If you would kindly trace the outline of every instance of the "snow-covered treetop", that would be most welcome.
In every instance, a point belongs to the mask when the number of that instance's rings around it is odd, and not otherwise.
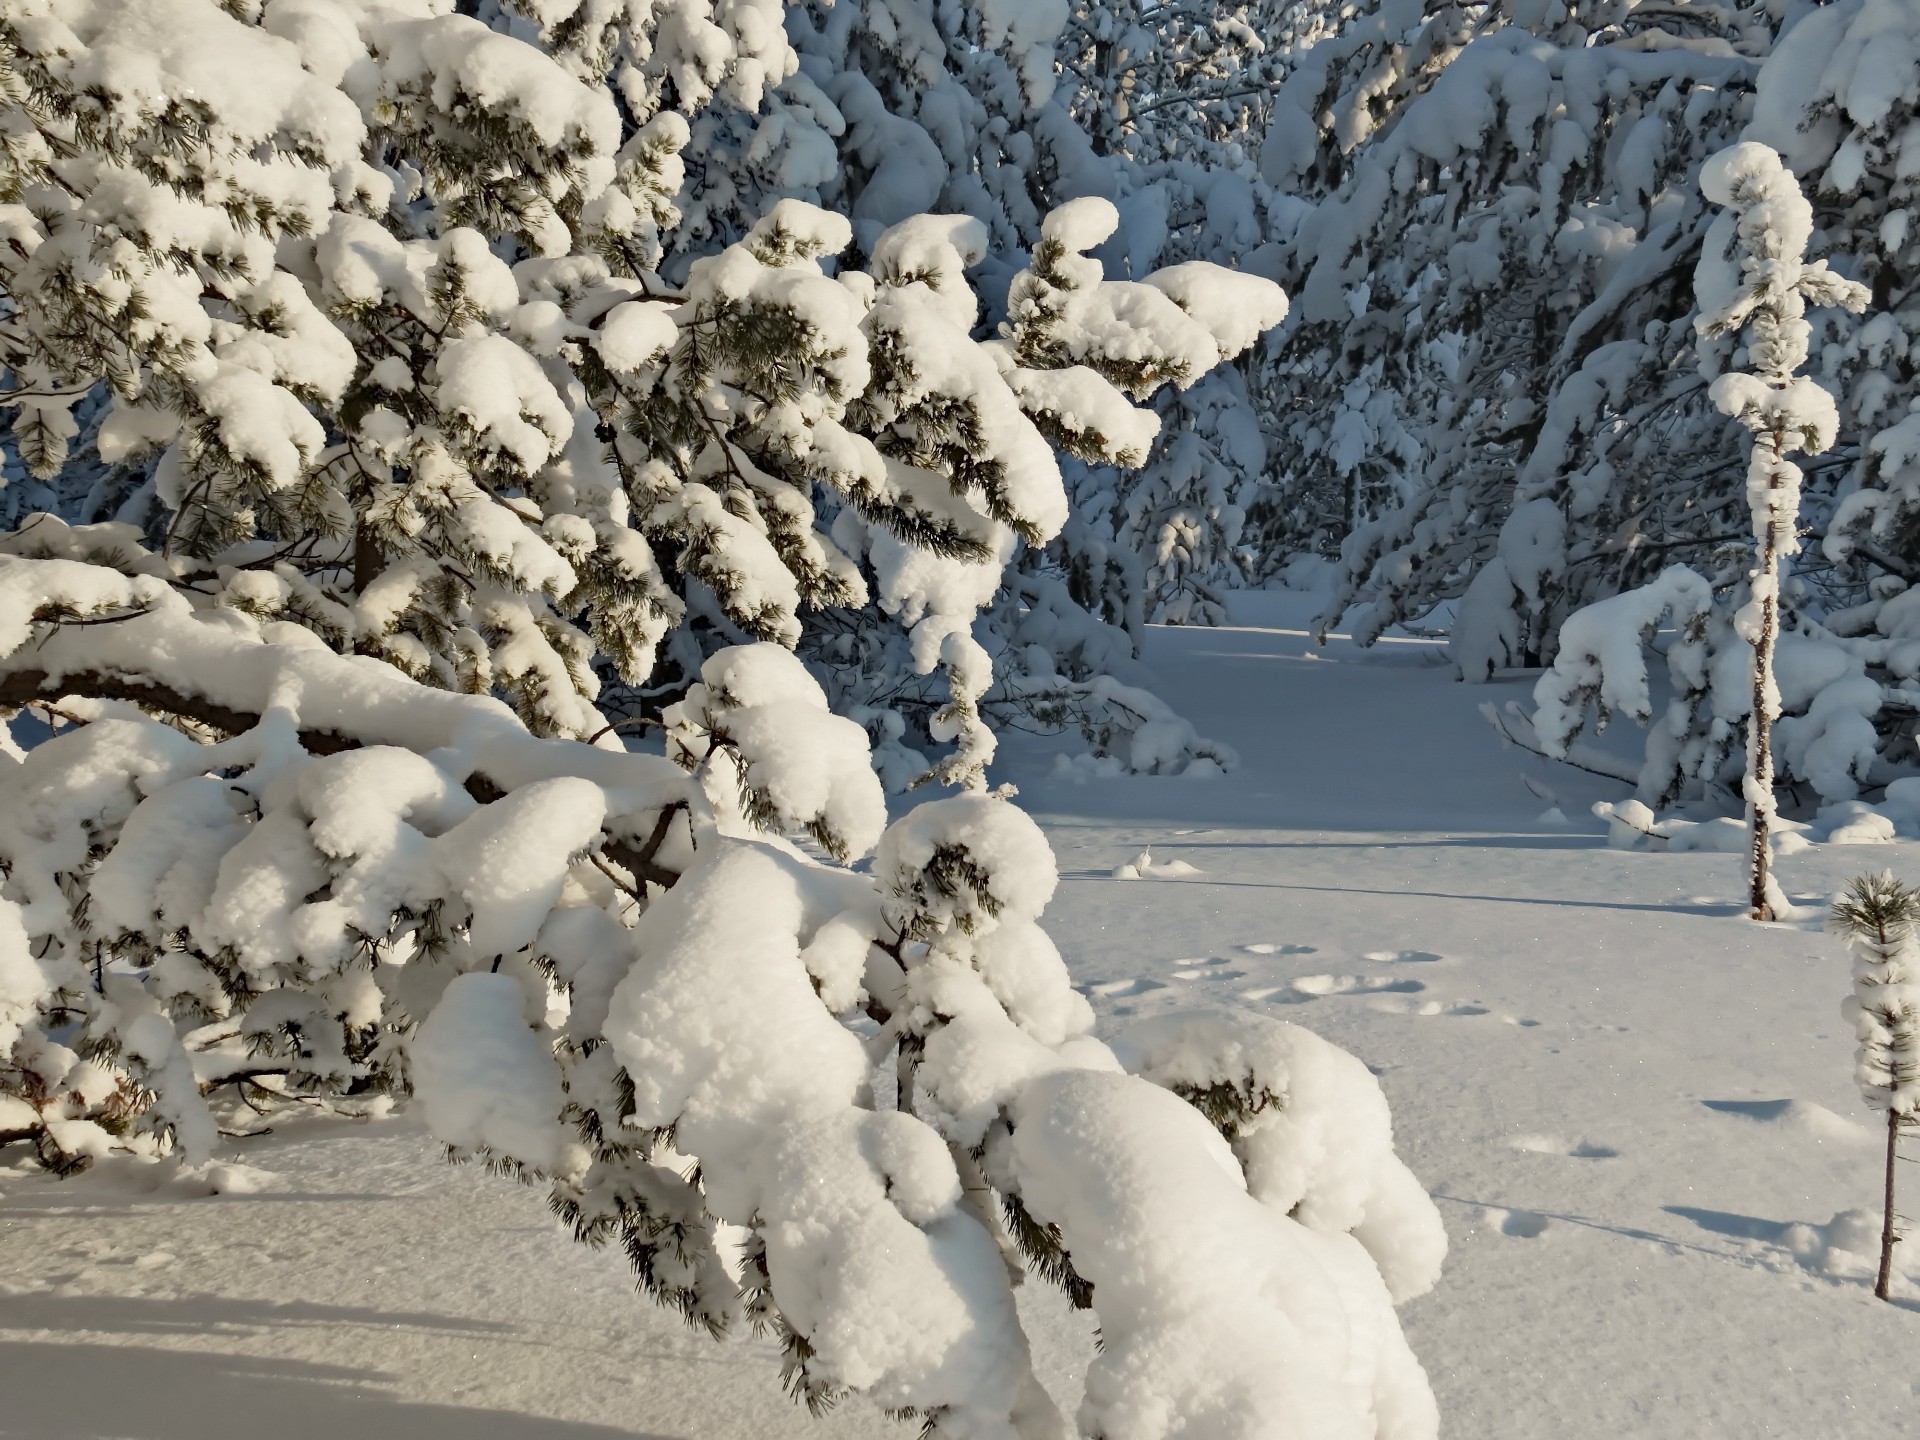
[[[1839,417],[1830,395],[1812,379],[1798,375],[1810,353],[1812,328],[1803,317],[1808,308],[1839,306],[1859,313],[1870,298],[1867,287],[1834,274],[1824,260],[1806,261],[1806,249],[1814,229],[1812,207],[1798,182],[1771,148],[1748,140],[1718,153],[1701,168],[1701,188],[1707,199],[1724,208],[1708,232],[1694,278],[1700,309],[1695,328],[1710,339],[1744,332],[1746,359],[1752,375],[1731,372],[1715,378],[1714,399],[1723,411],[1740,417],[1762,403],[1785,408],[1785,413],[1771,413],[1764,428],[1794,435],[1796,449],[1818,453],[1832,446]],[[1757,393],[1756,386],[1778,393],[1770,400]]]

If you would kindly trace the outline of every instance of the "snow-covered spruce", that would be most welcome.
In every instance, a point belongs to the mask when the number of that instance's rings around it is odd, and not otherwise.
[[[1916,924],[1920,924],[1920,895],[1887,872],[1858,877],[1833,908],[1829,926],[1845,937],[1853,959],[1853,992],[1843,1006],[1843,1015],[1854,1024],[1857,1039],[1856,1078],[1867,1105],[1886,1114],[1883,1214],[1876,1296],[1888,1300],[1896,1242],[1896,1176],[1899,1140],[1920,1125],[1920,939],[1916,939]]]
[[[0,558],[0,685],[60,675],[70,726],[0,770],[7,884],[0,898],[0,1019],[13,1046],[3,1078],[6,1132],[66,1169],[117,1150],[204,1159],[221,1118],[297,1096],[353,1111],[414,1084],[426,1119],[455,1151],[551,1183],[553,1204],[586,1241],[620,1240],[652,1295],[716,1334],[749,1323],[783,1336],[791,1389],[814,1404],[856,1389],[949,1435],[1059,1436],[1067,1431],[1031,1374],[1003,1254],[1058,1281],[1098,1315],[1105,1341],[1080,1422],[1086,1434],[1253,1436],[1282,1420],[1307,1435],[1432,1436],[1434,1404],[1390,1307],[1432,1285],[1445,1244],[1432,1205],[1393,1154],[1384,1100],[1363,1066],[1298,1030],[1248,1015],[1165,1022],[1110,1051],[1037,920],[1056,882],[1046,839],[1010,802],[978,793],[921,804],[881,834],[882,797],[854,724],[828,715],[820,689],[786,651],[767,643],[717,653],[675,723],[675,752],[694,767],[532,734],[499,702],[423,688],[378,659],[336,656],[300,629],[194,607],[164,583],[70,560]],[[871,877],[807,858],[788,833],[852,858],[877,845]],[[876,1106],[871,1072],[890,1058],[903,1081],[897,1108]]]

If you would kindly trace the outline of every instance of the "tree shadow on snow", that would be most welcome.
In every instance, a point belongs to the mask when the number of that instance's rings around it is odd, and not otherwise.
[[[288,1360],[118,1346],[0,1342],[0,1375],[32,1378],[32,1384],[10,1383],[0,1414],[0,1436],[8,1440],[100,1440],[104,1437],[136,1437],[140,1440],[303,1440],[615,1440],[670,1440],[664,1436],[505,1411],[407,1402],[372,1388],[391,1379],[380,1372]]]
[[[1666,1212],[1690,1221],[1704,1230],[1732,1238],[1757,1241],[1778,1245],[1785,1243],[1788,1233],[1793,1227],[1792,1222],[1780,1222],[1697,1207],[1668,1205],[1661,1208]]]
[[[1661,1207],[1665,1212],[1687,1220],[1709,1232],[1738,1240],[1757,1242],[1784,1250],[1802,1269],[1846,1287],[1870,1285],[1871,1275],[1833,1270],[1823,1261],[1820,1251],[1830,1228],[1798,1222],[1784,1222],[1691,1206],[1671,1205]],[[1920,1314],[1920,1302],[1905,1296],[1893,1296],[1888,1303],[1899,1309]],[[1870,1264],[1873,1256],[1861,1256],[1855,1264]],[[1734,1108],[1734,1102],[1723,1102],[1714,1108]],[[1754,1102],[1755,1108],[1762,1108],[1774,1102]]]
[[[1530,1222],[1558,1223],[1655,1245],[1676,1253],[1688,1252],[1719,1261],[1727,1261],[1735,1258],[1720,1250],[1630,1225],[1610,1223],[1574,1213],[1518,1207],[1471,1199],[1435,1191],[1431,1198],[1482,1210],[1523,1217]],[[1500,1227],[1503,1234],[1533,1238],[1545,1232],[1546,1224],[1529,1225],[1525,1228]]]
[[[164,1191],[143,1192],[101,1187],[90,1190],[64,1188],[34,1193],[8,1195],[0,1207],[0,1212],[28,1213],[37,1217],[78,1217],[113,1219],[152,1214],[157,1207],[170,1206],[210,1207],[267,1204],[391,1203],[415,1197],[381,1193],[275,1191],[271,1192],[219,1194],[183,1194]],[[246,1148],[246,1140],[232,1143],[231,1158],[248,1162],[261,1157]],[[74,1182],[56,1182],[70,1188]]]
[[[1398,899],[1425,898],[1475,903],[1548,907],[1557,909],[1579,908],[1675,915],[1717,916],[1737,913],[1741,907],[1721,904],[1669,903],[1644,903],[1574,899],[1560,896],[1531,897],[1422,891],[1407,889],[1374,889],[1355,886],[1299,884],[1295,883],[1221,880],[1202,873],[1179,881],[1181,885],[1226,888],[1248,888],[1350,895],[1375,895]],[[1062,879],[1112,879],[1110,870],[1063,873]]]
[[[464,1333],[491,1334],[511,1333],[511,1324],[426,1312],[410,1312],[294,1301],[280,1303],[197,1294],[167,1298],[114,1295],[57,1295],[40,1293],[0,1296],[0,1326],[17,1331],[85,1331],[136,1334],[200,1334],[227,1329],[278,1329],[361,1326],[386,1331],[401,1329],[443,1334]]]
[[[1216,841],[1153,841],[1153,850],[1417,850],[1447,848],[1475,849],[1578,850],[1604,850],[1604,835],[1557,831],[1552,833],[1492,832],[1464,835],[1454,832],[1427,837],[1389,840],[1369,838],[1366,832],[1351,840],[1256,839]]]

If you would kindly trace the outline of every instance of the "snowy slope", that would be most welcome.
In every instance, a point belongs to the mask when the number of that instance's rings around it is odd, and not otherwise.
[[[1060,779],[1046,744],[1008,742],[1007,770],[1054,840],[1066,879],[1046,921],[1109,1027],[1191,1003],[1249,1004],[1320,1030],[1382,1072],[1404,1153],[1441,1201],[1455,1247],[1440,1288],[1404,1311],[1411,1342],[1434,1376],[1447,1434],[1465,1437],[1881,1437],[1920,1433],[1920,1376],[1876,1357],[1911,1357],[1920,1338],[1920,1284],[1908,1278],[1899,1308],[1876,1303],[1831,1218],[1876,1197],[1878,1145],[1851,1083],[1851,1036],[1837,1014],[1849,971],[1839,946],[1812,927],[1754,927],[1738,918],[1738,857],[1612,852],[1583,806],[1618,789],[1501,749],[1474,707],[1521,691],[1456,686],[1435,645],[1411,640],[1314,652],[1301,627],[1311,596],[1244,596],[1236,628],[1155,632],[1151,658],[1175,704],[1245,761],[1226,779]],[[816,1424],[780,1394],[770,1346],[712,1346],[636,1299],[620,1258],[572,1245],[547,1218],[540,1195],[472,1169],[449,1170],[412,1120],[296,1125],[235,1147],[233,1157],[274,1176],[258,1194],[136,1194],[110,1173],[67,1183],[0,1173],[0,1436],[25,1440],[324,1440],[589,1440],[909,1434],[857,1405]],[[1886,864],[1920,879],[1920,846],[1818,847],[1780,863],[1789,895],[1822,899],[1857,869]],[[1030,1285],[1053,1356],[1051,1383],[1070,1387],[1078,1321]],[[1147,846],[1199,874],[1132,881],[1111,874]],[[1543,825],[1522,771],[1557,791],[1572,827]]]

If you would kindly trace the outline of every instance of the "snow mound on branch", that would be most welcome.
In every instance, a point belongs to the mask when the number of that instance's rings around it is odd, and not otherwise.
[[[903,914],[908,905],[942,925],[974,932],[993,920],[1037,919],[1057,888],[1058,872],[1052,849],[1036,823],[1017,807],[991,795],[967,794],[919,805],[884,833],[872,868],[894,914]]]
[[[1238,354],[1249,348],[1261,335],[1285,321],[1289,300],[1279,285],[1262,277],[1198,261],[1163,268],[1147,276],[1144,283],[1161,291],[1214,334],[1223,354]]]
[[[1157,1017],[1132,1026],[1114,1042],[1115,1053],[1130,1072],[1188,1096],[1223,1086],[1241,1091],[1252,1113],[1238,1122],[1229,1142],[1245,1169],[1248,1190],[1255,1198],[1318,1232],[1354,1234],[1374,1259],[1396,1304],[1428,1292],[1437,1282],[1447,1249],[1445,1229],[1426,1191],[1394,1152],[1390,1112],[1379,1083],[1360,1060],[1301,1027],[1255,1014],[1198,1012]]]
[[[824,691],[796,655],[776,644],[765,642],[723,650],[703,663],[700,681],[664,713],[670,753],[689,769],[703,764],[709,794],[718,806],[752,823],[777,828],[800,826],[840,857],[862,856],[872,849],[886,823],[885,795],[870,762],[866,733],[859,724],[830,712]],[[717,769],[711,762],[724,749],[732,763]]]
[[[62,50],[72,55],[65,78],[76,90],[98,94],[121,124],[156,123],[185,96],[200,102],[214,135],[249,149],[281,136],[333,167],[358,157],[366,132],[358,107],[334,86],[302,69],[300,52],[289,42],[237,21],[201,0],[145,0],[131,6],[116,0],[56,0],[40,15],[21,24],[21,34],[39,54]]]
[[[1112,201],[1097,196],[1088,196],[1066,202],[1049,212],[1042,223],[1042,237],[1073,253],[1082,254],[1100,245],[1113,234],[1119,225],[1119,213]]]
[[[416,1098],[434,1137],[459,1150],[487,1150],[551,1174],[561,1171],[568,1136],[559,1118],[567,1101],[553,1054],[526,1019],[527,993],[516,978],[503,974],[477,972],[456,976],[420,1028],[410,1050]]]
[[[380,27],[375,37],[385,83],[429,88],[441,109],[452,109],[456,94],[463,93],[488,110],[512,116],[548,147],[585,146],[598,156],[610,157],[619,146],[620,122],[612,97],[604,87],[586,86],[565,73],[537,48],[497,33],[475,19],[444,15],[422,20],[397,21]]]
[[[1028,1083],[1013,1106],[1009,1151],[1030,1213],[1071,1237],[1073,1267],[1094,1286],[1104,1348],[1090,1366],[1079,1420],[1084,1432],[1124,1440],[1179,1434],[1199,1440],[1248,1440],[1267,1433],[1280,1416],[1296,1434],[1406,1439],[1437,1434],[1437,1415],[1426,1377],[1401,1337],[1385,1287],[1367,1252],[1353,1236],[1314,1231],[1251,1196],[1228,1144],[1185,1101],[1130,1076],[1066,1068]],[[1193,1227],[1178,1247],[1164,1243],[1175,1215]],[[1104,1174],[1097,1184],[1077,1159],[1099,1154]]]
[[[607,816],[607,796],[600,786],[579,777],[559,777],[531,784],[483,808],[438,839],[433,846],[433,864],[446,883],[446,894],[464,901],[471,911],[470,943],[478,956],[511,955],[531,942],[561,894],[571,862],[590,848]]]
[[[766,1239],[765,1262],[785,1318],[811,1345],[809,1384],[859,1386],[887,1406],[947,1407],[985,1434],[1005,1433],[1008,1411],[1027,1373],[1025,1346],[990,1236],[959,1208],[959,1180],[944,1142],[913,1116],[861,1109],[869,1066],[862,1045],[820,1005],[797,942],[807,936],[811,895],[802,868],[750,843],[720,840],[703,846],[697,866],[643,915],[634,938],[649,963],[632,971],[613,994],[607,1036],[633,1081],[637,1127],[675,1127],[676,1146],[700,1157],[708,1207],[720,1219],[757,1225]]]

